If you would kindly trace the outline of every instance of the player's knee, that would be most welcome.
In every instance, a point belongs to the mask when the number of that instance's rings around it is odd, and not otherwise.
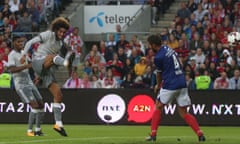
[[[55,55],[47,55],[45,59],[44,64],[43,63],[44,68],[48,68],[53,65],[53,57],[54,59]]]

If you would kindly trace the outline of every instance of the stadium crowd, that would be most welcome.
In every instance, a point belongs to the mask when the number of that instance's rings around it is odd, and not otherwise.
[[[181,3],[181,6],[177,13],[175,18],[171,23],[169,27],[165,27],[159,35],[160,35],[164,44],[174,49],[178,54],[181,60],[189,89],[195,90],[206,89],[240,89],[240,45],[229,45],[227,41],[227,35],[231,32],[240,32],[240,3],[235,0],[190,0],[186,3]],[[75,58],[73,62],[73,67],[69,68],[69,78],[63,86],[65,88],[153,88],[156,83],[156,71],[153,62],[154,56],[154,52],[150,49],[138,37],[138,35],[132,35],[130,39],[127,39],[125,34],[121,32],[121,27],[118,27],[117,33],[109,34],[107,40],[103,40],[96,44],[93,44],[89,53],[83,55],[82,50],[84,42],[78,34],[78,28],[76,27],[64,40],[67,46],[71,48],[75,54]],[[7,62],[7,55],[11,49],[11,45],[10,32],[18,29],[17,21],[10,19],[12,15],[11,8],[8,8],[9,5],[4,5],[0,13],[0,32],[4,27],[4,32],[0,34],[0,47],[1,55],[0,70],[2,73],[7,70],[4,69]],[[33,15],[36,13],[28,13],[31,17],[31,22],[32,29],[29,31],[37,31]],[[158,7],[158,14],[162,12],[162,7]],[[39,18],[38,21],[45,20],[45,18]],[[36,4],[32,8],[37,9]],[[14,13],[20,14],[20,10]],[[25,7],[29,9],[31,5]],[[15,18],[21,17],[15,15]],[[5,11],[7,7],[8,12]],[[157,22],[151,22],[154,24]]]

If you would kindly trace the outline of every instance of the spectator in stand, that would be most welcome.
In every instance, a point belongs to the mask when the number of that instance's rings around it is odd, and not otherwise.
[[[209,1],[210,0],[202,0],[200,4],[201,4],[203,9],[205,10],[209,10],[207,9],[211,8],[211,5]]]
[[[102,88],[101,83],[101,79],[100,81],[97,75],[92,75],[91,78],[91,88]]]
[[[240,66],[240,49],[237,49],[236,52],[236,56],[235,58],[236,64],[239,68]]]
[[[94,58],[97,54],[98,55],[101,57],[101,62],[106,63],[106,61],[104,57],[102,55],[98,50],[98,46],[95,44],[93,44],[91,49],[87,55],[85,56],[84,61],[89,60],[91,63],[94,62]],[[105,57],[105,54],[104,55]]]
[[[178,24],[176,26],[176,30],[174,31],[172,31],[172,33],[175,37],[178,41],[181,37],[182,32],[183,34],[183,30],[182,25]]]
[[[134,69],[133,71],[134,63],[133,65],[130,59],[131,58],[126,58],[125,62],[122,64],[124,65],[123,68],[123,75],[122,80],[125,76],[126,77],[127,74],[130,73],[131,73],[134,78]]]
[[[214,81],[218,76],[219,78],[219,73],[216,68],[216,63],[212,62],[211,61],[208,67],[209,75],[210,76],[212,81]]]
[[[118,88],[117,81],[114,77],[111,69],[107,69],[107,73],[105,77],[103,77],[102,84],[102,88]]]
[[[240,70],[239,69],[235,69],[234,72],[234,76],[229,79],[229,88],[227,89],[239,90],[240,88]]]
[[[215,43],[213,44],[217,45],[218,39],[217,41],[216,33],[211,33],[210,39],[209,42],[211,43]]]
[[[141,57],[140,61],[138,62],[140,63],[135,64],[134,68],[134,72],[136,76],[141,76],[145,73],[147,65],[147,62],[146,57]]]
[[[81,80],[80,79],[79,88],[91,88],[91,83],[89,79],[89,75],[85,73],[84,73]]]
[[[219,58],[217,54],[215,49],[211,49],[210,55],[208,57],[210,62],[214,62],[212,63],[217,64],[219,62]]]
[[[15,12],[15,14],[16,18],[24,16],[23,15],[23,14],[26,10],[25,6],[21,3],[20,2],[18,11]]]
[[[45,24],[48,25],[49,23],[48,19],[47,18],[47,11],[45,3],[45,0],[38,0],[37,6],[39,13],[39,21],[41,24]]]
[[[120,33],[122,32],[121,27],[120,23],[119,25],[118,23],[115,27],[116,33],[115,31],[114,36],[115,42],[118,42],[120,39]]]
[[[222,55],[223,50],[223,46],[221,42],[219,42],[218,41],[217,46],[216,52],[219,57],[219,59]]]
[[[190,25],[197,25],[196,17],[194,13],[191,13],[190,18]]]
[[[221,71],[220,77],[219,77],[215,79],[213,88],[216,89],[228,89],[229,85],[229,80],[227,76],[227,74],[224,70],[222,73]]]
[[[83,70],[85,74],[86,72],[89,76],[92,72],[92,65],[87,59],[84,63]]]
[[[207,56],[209,56],[211,51],[210,46],[210,44],[208,40],[204,40],[203,42],[203,46],[200,48],[202,48],[202,52]]]
[[[35,32],[39,31],[39,21],[40,17],[39,19],[40,15],[38,9],[37,10],[35,1],[30,1],[29,6],[31,7],[28,8],[28,12],[30,16],[31,14],[32,22],[32,31]]]
[[[212,83],[210,75],[209,77],[209,72],[207,70],[203,69],[199,69],[199,75],[195,77],[194,86],[195,88],[193,89],[200,90],[212,89]]]
[[[170,22],[170,26],[168,27],[163,28],[163,29],[160,34],[162,40],[164,40],[166,39],[163,39],[162,35],[163,36],[168,36],[169,34],[170,33],[171,33],[176,30],[176,23],[177,22],[174,21]]]
[[[101,69],[98,65],[94,64],[93,66],[92,64],[92,69],[90,74],[87,75],[92,75],[90,76],[94,75],[98,77],[99,78],[101,76],[100,73],[101,75],[100,70]]]
[[[123,74],[122,72],[123,70],[123,64],[119,59],[117,53],[114,53],[113,56],[113,60],[109,60],[107,63],[107,68],[110,69],[111,69],[112,73],[114,78],[118,81],[120,80]]]
[[[198,21],[202,21],[204,16],[204,15],[208,13],[208,10],[207,9],[203,9],[201,4],[198,4],[197,8],[198,9],[193,12],[195,16],[195,19],[198,23]]]
[[[173,22],[172,21],[171,26],[168,30],[168,28],[163,28],[160,34],[161,40],[166,41],[169,39],[169,33],[171,33],[176,30],[175,27],[175,23]]]
[[[201,48],[197,48],[196,53],[194,57],[195,57],[195,61],[197,65],[197,68],[199,68],[199,66],[205,62],[205,59],[206,57],[202,51],[202,49]]]
[[[66,36],[64,40],[64,41],[67,45],[68,48],[69,46],[75,55],[72,65],[72,69],[75,69],[75,71],[80,63],[80,57],[82,52],[82,48],[84,44],[83,40],[82,39],[79,34],[79,29],[78,27],[74,27],[74,28],[73,32],[69,35]]]
[[[123,79],[123,81],[120,86],[122,88],[132,88],[133,86],[133,78],[132,73],[127,73]]]
[[[185,32],[189,32],[190,30],[191,24],[190,23],[190,19],[191,18],[187,17],[185,19],[184,17],[183,24],[183,31]]]
[[[194,36],[192,40],[190,40],[190,45],[189,43],[190,48],[189,46],[190,50],[190,56],[192,56],[196,54],[197,47],[198,48],[202,48],[203,46],[203,41],[200,39],[200,35],[198,33],[194,33]]]
[[[230,66],[233,59],[231,55],[230,54],[229,50],[225,49],[223,51],[222,59],[224,59],[227,65],[228,63]]]
[[[123,47],[119,47],[118,50],[117,54],[120,61],[123,63],[125,62],[127,57],[124,51],[124,48]]]
[[[193,56],[189,58],[189,64],[192,71],[193,69],[194,75],[197,70],[197,67],[196,60],[194,56]]]
[[[101,40],[100,39],[99,46],[99,50],[102,57],[104,58],[106,49],[105,41]]]
[[[150,2],[149,2],[151,6],[151,13],[152,17],[151,15],[152,21],[151,20],[152,24],[156,24],[156,22],[158,19],[159,13],[163,13],[161,2],[161,0],[150,0]]]
[[[71,76],[71,77],[67,79],[63,86],[63,88],[80,88],[80,82],[81,80],[78,76],[78,75],[77,71],[72,71]]]
[[[200,21],[198,21],[196,27],[197,31],[199,34],[202,39],[204,33],[204,29],[202,25],[202,22]]]
[[[189,18],[191,13],[191,12],[188,8],[186,4],[187,3],[182,2],[180,7],[181,7],[177,12],[177,17],[178,15],[181,19],[182,22],[185,18]]]
[[[135,48],[135,47],[140,45],[140,48],[144,55],[145,53],[145,49],[144,45],[141,40],[139,40],[137,35],[132,35],[131,39],[132,45],[133,43],[133,48]]]
[[[117,50],[120,46],[121,47],[125,49],[126,45],[130,43],[126,40],[126,38],[125,34],[121,34],[120,37],[120,38],[117,42],[116,47],[117,45]]]
[[[179,46],[178,40],[177,40],[173,34],[170,34],[169,36],[168,45],[167,43],[168,47],[169,47],[173,49],[177,49]]]
[[[240,5],[239,1],[238,3],[236,2],[233,7],[234,7],[232,10],[232,14],[231,12],[230,16],[232,23],[236,24],[239,20],[240,21],[239,17],[240,19],[240,12],[239,11]]]
[[[3,15],[3,17],[9,17],[11,13],[11,11],[10,11],[8,3],[5,3],[5,4],[2,11]]]
[[[11,15],[9,17],[9,25],[11,25],[12,29],[12,31],[16,28],[17,24],[17,20],[15,14],[16,13],[11,13]]]
[[[188,59],[188,54],[189,50],[185,48],[184,43],[182,39],[181,38],[178,42],[178,48],[177,48],[174,50],[178,53],[179,59],[180,59],[182,63],[186,63]]]
[[[28,13],[26,10],[23,14],[23,16],[19,17],[18,18],[17,24],[18,22],[16,29],[15,28],[14,32],[31,32],[32,30],[32,22],[31,17]]]
[[[197,9],[197,5],[194,0],[190,0],[187,2],[187,6],[188,8],[191,12],[192,13]]]
[[[12,25],[9,24],[9,18],[8,17],[4,17],[3,20],[3,25],[0,26],[0,32],[5,33],[6,33],[9,29],[11,33],[13,29]]]
[[[134,65],[138,63],[141,58],[141,57],[142,56],[138,55],[137,50],[133,48],[130,56],[129,57],[131,61],[132,64]]]
[[[146,68],[146,69],[143,75],[142,76],[142,80],[145,86],[145,88],[148,88],[153,89],[155,85],[152,85],[152,79],[154,78],[152,78],[154,74],[153,73],[152,68],[149,64]]]
[[[112,49],[113,52],[117,52],[117,41],[115,41],[115,39],[114,34],[109,34],[108,37],[108,39],[105,44],[106,44],[106,48],[108,49]]]
[[[19,6],[20,2],[19,0],[11,0],[13,1],[9,1],[9,4],[10,8],[9,8],[12,14],[13,13],[14,13],[19,10]]]
[[[106,64],[105,60],[101,58],[101,55],[95,55],[94,60],[92,64],[94,65],[98,65],[99,68],[101,69],[101,68],[106,66]]]

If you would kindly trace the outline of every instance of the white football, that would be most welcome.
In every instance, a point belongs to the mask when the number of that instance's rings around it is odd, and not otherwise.
[[[230,34],[229,32],[227,39],[228,39],[228,43],[231,45],[236,44],[239,42],[240,42],[240,33],[238,32],[231,32]]]

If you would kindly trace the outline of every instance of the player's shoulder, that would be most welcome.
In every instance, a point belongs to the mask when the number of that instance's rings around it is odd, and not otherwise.
[[[53,37],[53,32],[49,30],[46,31],[42,32],[41,31],[40,36],[44,39],[49,39],[52,35]]]
[[[9,54],[8,53],[8,57],[11,57],[17,55],[16,51],[15,50],[11,50]]]

